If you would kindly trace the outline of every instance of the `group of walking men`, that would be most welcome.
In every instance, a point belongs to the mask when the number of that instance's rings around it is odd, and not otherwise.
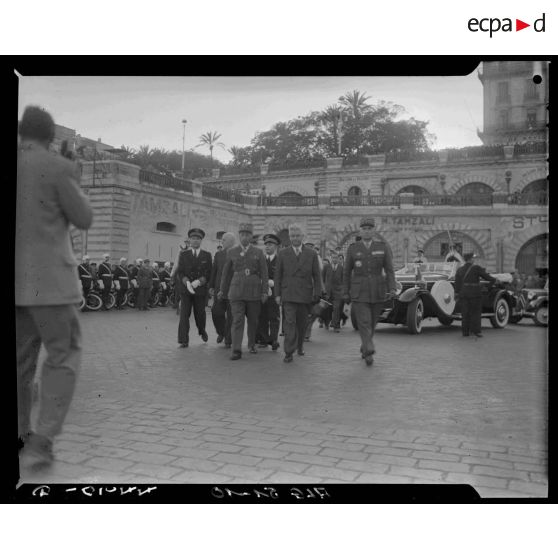
[[[304,342],[309,336],[308,328],[313,324],[313,308],[331,304],[333,330],[338,331],[344,302],[352,302],[361,338],[360,352],[367,365],[372,365],[375,351],[373,339],[375,327],[387,296],[395,295],[395,281],[391,250],[388,244],[374,233],[375,219],[366,216],[360,221],[361,239],[349,246],[345,266],[341,265],[337,253],[333,255],[324,275],[317,251],[304,243],[304,232],[298,224],[289,225],[290,246],[280,249],[281,240],[273,233],[263,235],[264,251],[253,245],[253,229],[251,224],[241,224],[238,231],[239,244],[235,246],[235,236],[229,232],[222,236],[222,248],[212,260],[211,254],[200,247],[205,234],[203,230],[195,227],[188,232],[190,247],[179,254],[176,267],[177,287],[181,302],[178,342],[183,349],[189,346],[190,317],[193,310],[197,330],[204,343],[208,340],[205,309],[207,297],[214,296],[212,315],[217,334],[217,343],[225,342],[225,347],[232,349],[231,360],[242,359],[242,343],[246,321],[249,353],[257,354],[256,344],[278,350],[281,315],[284,329],[284,363],[293,362],[293,354],[304,355]]]

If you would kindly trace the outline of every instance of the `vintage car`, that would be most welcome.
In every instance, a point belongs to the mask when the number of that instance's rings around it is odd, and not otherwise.
[[[514,324],[519,322],[522,318],[527,317],[532,319],[536,325],[546,327],[548,326],[548,288],[539,289],[531,288],[523,288],[517,297],[517,302],[509,321]]]
[[[424,319],[435,317],[445,326],[450,326],[454,320],[461,320],[460,301],[455,298],[454,284],[456,271],[463,263],[456,261],[415,264],[409,264],[395,272],[397,290],[394,298],[387,300],[379,320],[380,323],[389,323],[406,325],[411,334],[421,333]],[[508,287],[512,276],[508,274],[491,274],[498,280],[491,288],[489,282],[481,280],[482,292],[482,317],[488,317],[494,328],[504,328],[508,323],[511,313],[511,309],[516,307],[516,298]],[[353,320],[353,326],[357,325]]]

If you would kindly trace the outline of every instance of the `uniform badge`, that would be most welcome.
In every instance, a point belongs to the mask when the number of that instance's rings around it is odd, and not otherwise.
[[[355,267],[360,267],[362,266],[362,262],[360,261],[356,261],[355,263]]]
[[[382,250],[375,250],[377,251],[372,251],[372,255],[384,255],[384,251]]]
[[[246,268],[245,271],[245,275],[248,276],[250,275],[250,269]]]
[[[357,252],[356,255],[357,258],[361,258],[363,256],[362,252]]]

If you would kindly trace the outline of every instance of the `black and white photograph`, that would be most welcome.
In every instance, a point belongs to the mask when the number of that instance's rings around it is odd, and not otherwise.
[[[18,72],[18,133],[15,229],[15,293],[19,485],[211,485],[217,501],[238,485],[285,486],[292,501],[309,497],[325,502],[332,485],[470,485],[483,500],[548,498],[548,300],[549,292],[548,152],[549,61],[519,57],[482,60],[466,74],[372,75],[373,67],[346,76],[332,64],[328,75],[146,75],[29,75]]]

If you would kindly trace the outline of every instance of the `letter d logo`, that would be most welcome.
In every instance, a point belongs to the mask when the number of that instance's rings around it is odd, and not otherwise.
[[[545,32],[545,13],[543,13],[541,18],[538,19],[534,21],[533,27],[536,32]],[[541,24],[540,29],[539,27],[539,23]]]

